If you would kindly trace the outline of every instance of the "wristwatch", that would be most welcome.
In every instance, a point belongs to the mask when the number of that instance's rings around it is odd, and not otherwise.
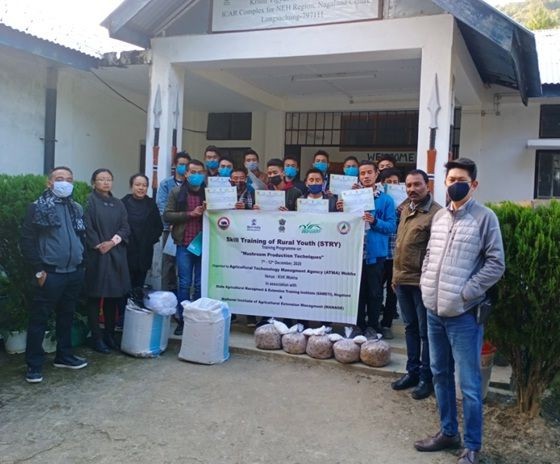
[[[45,271],[40,271],[36,273],[35,276],[38,279],[40,279],[46,275]]]

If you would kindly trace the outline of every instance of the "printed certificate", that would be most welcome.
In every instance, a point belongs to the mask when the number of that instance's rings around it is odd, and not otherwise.
[[[362,212],[374,210],[375,206],[373,192],[373,188],[361,188],[363,189],[347,190],[342,192],[340,197],[344,203],[344,212]]]

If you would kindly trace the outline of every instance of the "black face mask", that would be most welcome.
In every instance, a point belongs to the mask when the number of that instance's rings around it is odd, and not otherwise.
[[[277,186],[282,182],[282,176],[280,175],[277,175],[269,177],[269,181],[272,185]]]
[[[470,186],[468,182],[456,182],[448,187],[447,190],[450,199],[455,202],[463,200],[468,194],[470,190]]]

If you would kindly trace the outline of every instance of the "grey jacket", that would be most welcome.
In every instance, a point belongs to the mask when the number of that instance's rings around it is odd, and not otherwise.
[[[31,266],[33,273],[41,271],[64,273],[72,272],[82,265],[84,258],[83,233],[76,232],[73,227],[69,206],[70,200],[58,200],[55,205],[55,214],[59,217],[60,226],[49,226],[41,227],[33,222],[36,208],[36,203],[29,205],[21,230],[21,247],[23,256]],[[80,213],[80,219],[82,214],[82,207],[76,203],[76,208]]]
[[[423,264],[420,284],[424,306],[441,317],[455,317],[464,313],[482,301],[486,291],[500,279],[505,269],[504,251],[499,223],[494,212],[470,198],[457,212],[445,207],[437,212],[432,223],[431,234]]]

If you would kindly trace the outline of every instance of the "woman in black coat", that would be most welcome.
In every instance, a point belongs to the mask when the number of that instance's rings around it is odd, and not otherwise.
[[[88,198],[85,214],[86,230],[87,261],[86,274],[86,292],[89,299],[88,304],[88,318],[93,341],[93,348],[102,353],[110,353],[109,348],[119,349],[114,337],[115,320],[118,313],[124,307],[125,297],[130,289],[130,280],[127,259],[126,244],[129,240],[130,230],[125,206],[121,201],[113,196],[111,192],[113,179],[112,173],[107,169],[98,169],[92,174],[91,181],[94,189]],[[101,332],[98,322],[99,308],[103,306],[105,333]]]
[[[143,288],[147,272],[151,268],[154,244],[158,242],[163,230],[163,226],[158,209],[153,199],[147,196],[148,184],[148,177],[138,172],[130,178],[131,193],[123,197],[122,201],[127,211],[128,221],[130,228],[130,234],[127,246],[127,257],[132,289]]]

